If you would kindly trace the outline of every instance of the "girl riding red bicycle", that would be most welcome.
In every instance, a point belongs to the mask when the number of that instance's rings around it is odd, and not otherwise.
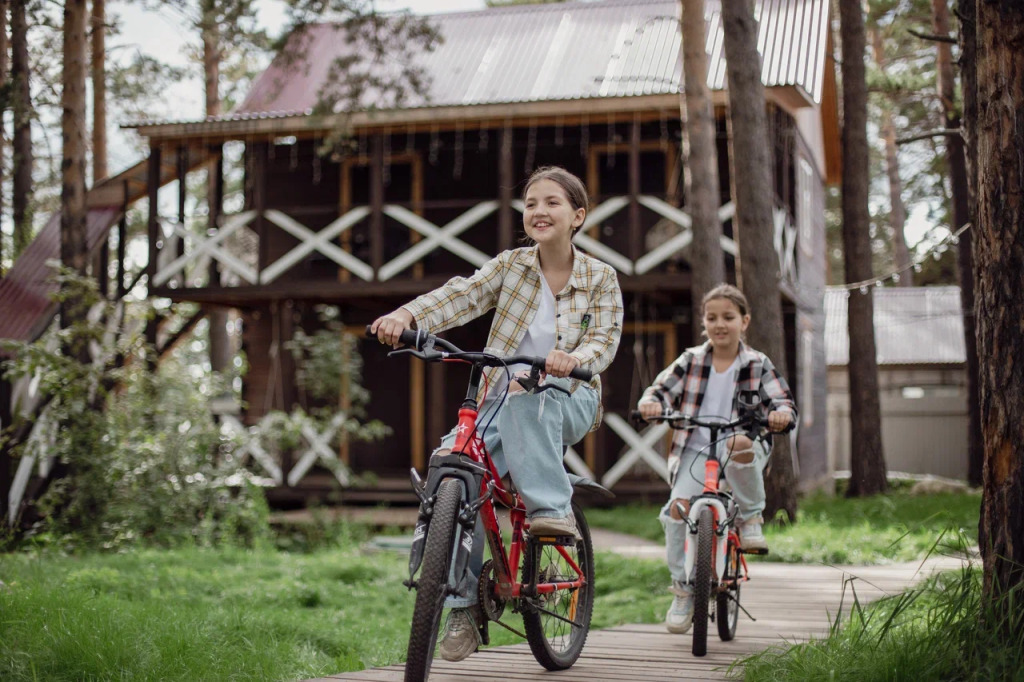
[[[766,355],[744,345],[742,337],[750,322],[749,306],[742,292],[732,285],[719,285],[703,298],[702,321],[708,340],[704,345],[688,349],[671,365],[661,372],[639,401],[638,408],[642,417],[652,418],[674,410],[696,417],[719,417],[724,421],[736,420],[740,393],[759,396],[759,410],[773,433],[785,430],[797,418],[797,410],[789,386]],[[718,446],[710,442],[708,428],[676,431],[670,452],[671,493],[659,516],[665,530],[668,567],[672,577],[673,601],[666,615],[666,626],[670,633],[685,633],[691,628],[694,610],[692,577],[686,574],[686,515],[690,508],[690,500],[704,491],[703,471],[708,447]],[[771,441],[737,433],[728,437],[724,472],[739,508],[739,539],[744,552],[763,554],[768,552],[762,530],[765,493],[762,475],[770,453]]]
[[[398,346],[402,332],[413,327],[435,333],[457,326],[495,310],[485,351],[497,356],[528,355],[545,357],[546,382],[569,390],[567,395],[557,391],[534,392],[532,382],[497,367],[488,368],[478,399],[482,436],[500,476],[509,473],[524,501],[531,535],[579,536],[571,508],[572,488],[562,463],[563,447],[576,443],[601,423],[601,385],[598,374],[610,365],[619,344],[623,315],[622,297],[614,269],[572,247],[572,238],[585,222],[588,205],[586,188],[578,178],[560,167],[543,167],[533,173],[525,185],[523,226],[534,246],[502,252],[469,277],[458,277],[373,322],[370,329],[382,343]],[[475,651],[481,642],[482,615],[478,606],[477,589],[471,585],[459,596],[449,597],[445,605],[452,608],[439,652],[447,661],[461,660]],[[479,577],[483,562],[484,528],[477,522],[469,565],[473,580]],[[443,439],[433,458],[449,454],[459,434],[457,427]],[[588,384],[567,378],[575,367],[591,371],[594,377]]]

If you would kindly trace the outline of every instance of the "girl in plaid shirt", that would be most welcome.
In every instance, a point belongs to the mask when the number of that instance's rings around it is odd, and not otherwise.
[[[488,370],[489,395],[480,407],[481,423],[488,424],[492,414],[498,429],[486,428],[482,436],[500,475],[508,471],[523,497],[532,533],[579,536],[571,509],[572,488],[562,463],[563,446],[575,444],[600,423],[601,385],[598,375],[612,362],[619,343],[623,316],[622,298],[615,272],[610,266],[576,250],[571,239],[584,224],[589,203],[585,186],[578,178],[560,167],[543,167],[534,172],[525,185],[523,226],[535,246],[502,252],[468,278],[458,277],[373,322],[371,329],[382,343],[396,345],[403,330],[415,327],[438,333],[495,310],[485,351],[499,356],[528,355],[546,357],[546,383],[556,383],[570,390],[570,396],[554,391],[538,394],[526,393],[513,376],[509,384],[503,367]],[[452,608],[439,652],[447,660],[461,660],[477,649],[479,643],[476,589],[472,585],[464,598],[450,597],[446,605]],[[478,521],[470,563],[474,576],[480,576],[484,542],[483,525]],[[592,371],[594,377],[588,384],[566,378],[576,366]],[[455,439],[455,431],[445,437],[435,454],[450,451]]]
[[[737,399],[740,392],[757,393],[771,431],[782,431],[796,418],[797,410],[789,387],[767,356],[746,346],[741,339],[750,322],[749,306],[742,292],[732,285],[720,285],[705,295],[702,305],[704,330],[709,339],[704,345],[688,349],[670,366],[661,372],[639,401],[638,408],[644,417],[653,417],[675,409],[692,416],[719,417],[731,421],[737,417]],[[686,527],[678,506],[689,512],[690,498],[703,492],[703,481],[692,472],[703,472],[710,436],[707,428],[677,431],[672,444],[669,463],[672,480],[670,499],[659,515],[665,529],[667,557],[673,583],[670,589],[675,596],[666,617],[666,627],[672,633],[686,633],[691,626],[693,614],[693,595],[684,568]],[[754,440],[743,434],[733,434],[727,441],[729,456],[724,471],[739,508],[739,532],[741,545],[746,551],[767,552],[767,545],[762,530],[765,493],[762,475],[771,447],[770,441]]]

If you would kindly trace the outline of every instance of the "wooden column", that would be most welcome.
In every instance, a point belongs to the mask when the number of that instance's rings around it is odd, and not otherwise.
[[[370,168],[370,238],[371,264],[375,277],[384,263],[384,228],[383,213],[384,197],[383,174],[383,139],[379,134],[372,138],[372,146]]]
[[[6,526],[6,518],[8,509],[9,493],[13,480],[12,461],[8,449],[5,445],[0,445],[0,527]],[[11,402],[12,384],[0,376],[0,430],[6,430],[12,423]]]
[[[630,127],[630,140],[628,161],[629,185],[629,245],[628,254],[631,261],[636,262],[642,254],[642,234],[640,220],[640,205],[638,199],[641,191],[640,172],[640,156],[641,134],[639,118],[634,117]]]
[[[498,252],[512,248],[514,234],[512,201],[514,184],[512,167],[513,163],[513,129],[507,122],[501,131],[499,150],[499,196],[500,204],[498,217],[499,221],[498,234]]]
[[[212,145],[209,149],[210,154],[217,158],[210,171],[213,175],[212,181],[208,182],[208,191],[213,193],[208,203],[209,208],[208,229],[211,233],[219,229],[223,211],[224,189],[224,174],[223,145]],[[219,263],[216,258],[211,258],[208,273],[207,287],[220,287]]]
[[[178,197],[178,222],[184,230],[186,217],[185,209],[187,194],[186,179],[188,167],[188,148],[180,145],[177,149],[177,165]],[[176,257],[184,256],[185,244],[184,237],[177,242]],[[184,271],[182,271],[181,280],[184,281]]]
[[[252,207],[257,212],[256,221],[256,231],[259,239],[257,271],[261,277],[263,268],[269,263],[269,249],[270,245],[268,235],[269,226],[264,217],[266,205],[266,169],[267,161],[266,146],[263,142],[255,145],[248,141],[247,153],[252,155],[250,166],[253,174],[251,186],[253,194],[252,199]]]
[[[118,239],[117,251],[116,300],[122,300],[126,293],[125,272],[126,244],[127,232],[127,212],[130,201],[129,196],[129,189],[128,182],[124,181],[123,188],[122,215],[118,223],[117,233]]]
[[[156,273],[158,254],[158,243],[160,236],[158,205],[158,191],[160,186],[161,152],[160,147],[152,147],[148,161],[147,177],[148,197],[149,204],[148,213],[148,258],[147,271],[149,278],[149,288],[152,288],[152,281]]]

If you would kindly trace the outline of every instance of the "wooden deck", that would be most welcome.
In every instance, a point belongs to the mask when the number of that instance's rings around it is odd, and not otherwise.
[[[861,602],[902,591],[936,570],[956,569],[962,564],[959,559],[936,558],[922,566],[919,562],[867,567],[835,567],[758,563],[751,566],[752,579],[743,586],[742,604],[758,620],[754,623],[741,613],[736,639],[727,643],[719,640],[714,625],[709,626],[708,655],[698,659],[690,654],[691,635],[669,635],[661,625],[627,625],[591,632],[579,662],[568,671],[547,672],[535,662],[526,643],[483,650],[458,663],[449,663],[439,659],[432,665],[431,682],[467,682],[471,680],[562,680],[584,682],[600,681],[726,680],[729,666],[740,658],[768,647],[825,635],[843,600],[845,612],[853,601],[850,583],[843,598],[844,581],[854,575],[859,579],[852,583]],[[399,665],[329,676],[319,680],[388,681],[402,680],[403,666]]]

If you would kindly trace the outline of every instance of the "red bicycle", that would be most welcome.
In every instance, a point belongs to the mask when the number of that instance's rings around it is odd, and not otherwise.
[[[407,587],[417,590],[407,654],[405,681],[421,681],[427,679],[435,652],[445,599],[450,595],[466,596],[470,582],[468,566],[477,516],[483,521],[490,558],[484,563],[477,586],[480,609],[484,617],[479,627],[483,643],[489,643],[488,622],[494,622],[526,639],[536,660],[549,671],[569,668],[577,661],[589,632],[594,598],[594,559],[589,529],[584,514],[574,500],[572,507],[580,537],[531,535],[523,502],[517,491],[500,477],[477,427],[478,409],[476,399],[484,368],[528,364],[531,368],[529,376],[518,380],[527,391],[566,390],[551,384],[539,384],[546,358],[529,356],[500,357],[487,353],[462,351],[449,342],[422,331],[405,330],[400,342],[409,347],[390,352],[389,356],[409,355],[428,362],[459,362],[471,365],[466,397],[458,412],[457,439],[449,454],[431,457],[425,482],[414,468],[411,472],[412,486],[421,503],[411,549]],[[511,540],[506,549],[495,511],[495,501],[510,509]],[[525,635],[500,620],[507,607],[522,616]],[[608,496],[613,494],[589,479],[579,479],[573,486]],[[577,368],[569,376],[585,381],[591,379],[591,372]]]
[[[708,620],[715,621],[721,641],[730,641],[735,637],[740,609],[752,620],[757,620],[740,605],[740,584],[750,579],[745,554],[766,554],[767,550],[747,552],[741,548],[736,523],[739,508],[731,494],[719,487],[724,471],[724,464],[718,454],[719,447],[733,432],[754,429],[760,437],[768,427],[767,420],[757,415],[753,405],[740,403],[739,418],[731,421],[718,417],[693,417],[677,412],[645,418],[649,421],[665,421],[674,429],[709,428],[710,436],[703,480],[704,488],[702,493],[691,498],[689,513],[682,504],[677,504],[677,510],[687,526],[685,562],[685,575],[692,576],[694,603],[692,652],[694,656],[706,656]],[[633,420],[644,420],[638,411],[631,412]],[[791,423],[782,433],[792,430],[795,425]],[[715,601],[715,611],[709,608],[713,597]],[[728,435],[718,437],[723,431]]]

